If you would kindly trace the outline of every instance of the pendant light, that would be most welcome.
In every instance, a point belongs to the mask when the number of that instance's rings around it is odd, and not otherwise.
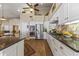
[[[6,20],[4,17],[4,6],[2,6],[2,18],[0,20]]]

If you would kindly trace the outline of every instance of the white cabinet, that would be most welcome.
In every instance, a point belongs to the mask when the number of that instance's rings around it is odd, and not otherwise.
[[[59,23],[57,24],[65,24],[63,23],[68,22],[74,20],[78,20],[79,19],[79,15],[78,17],[79,13],[79,11],[78,13],[79,9],[78,5],[79,7],[79,3],[62,3],[61,5],[55,13],[50,20],[52,20],[52,21],[56,19],[57,19],[58,16]]]
[[[64,18],[64,12],[63,5],[64,7],[63,3],[58,10],[59,16],[58,15],[59,24],[63,24],[64,20],[63,22]]]
[[[59,50],[58,54],[60,52],[63,57],[63,55],[66,56],[73,56],[75,52],[71,49],[56,39],[53,41],[55,41],[55,45],[57,48],[57,50]]]
[[[60,19],[60,22],[64,23],[67,22],[74,20],[78,20],[79,18],[78,14],[79,16],[79,11],[78,13],[79,9],[79,6],[78,8],[79,4],[79,3],[63,3],[61,7],[60,8],[59,10],[58,8],[58,12],[61,8],[61,10],[63,13],[63,14],[60,12],[59,12],[62,17],[63,15],[63,20],[61,21]],[[63,7],[62,8],[62,6],[63,6]]]
[[[0,51],[0,56],[24,56],[24,40],[23,40],[19,42],[14,44],[11,46]]]
[[[44,37],[47,41],[49,45],[52,52],[53,54],[54,50],[54,45],[55,45],[53,40],[55,39],[47,33],[45,31],[44,33]]]
[[[79,56],[79,53],[74,51],[63,43],[56,39],[51,35],[47,33],[44,34],[47,36],[45,36],[47,39],[47,41],[54,56]]]
[[[69,16],[68,13],[68,3],[61,4],[63,5],[63,16],[62,14],[63,18],[63,24],[68,21]],[[61,11],[62,11],[62,10],[61,9]]]
[[[78,13],[79,9],[79,3],[68,3],[68,15],[70,20],[75,20],[79,19],[79,11]]]
[[[61,5],[57,10],[50,20],[52,20],[52,21],[56,19],[60,21],[59,22],[58,24],[63,24],[67,21],[68,17],[68,3],[62,3]]]
[[[16,52],[17,44],[15,44],[3,50],[4,51],[3,55],[4,53],[4,56],[16,56],[16,54],[17,50]]]
[[[24,56],[24,40],[21,41],[17,43],[17,56]]]
[[[68,3],[63,3],[57,11],[58,14],[59,12],[59,17],[58,15],[59,19],[59,24],[65,24],[63,23],[67,22],[68,18]]]
[[[53,39],[50,35],[49,37],[49,33],[48,36],[46,37],[48,37],[47,41],[51,49],[52,53],[53,53],[54,46]],[[53,45],[53,46],[52,47],[52,45]]]
[[[46,39],[46,33],[44,32],[43,31],[44,35],[43,39]]]

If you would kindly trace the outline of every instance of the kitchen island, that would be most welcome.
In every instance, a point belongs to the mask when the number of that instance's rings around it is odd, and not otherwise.
[[[10,36],[4,36],[0,37],[0,56],[23,56],[24,54],[24,38],[21,34],[20,37]]]
[[[52,33],[48,33],[44,32],[44,39],[47,39],[47,41],[52,51],[53,55],[58,56],[79,56],[79,43],[78,45],[79,41],[77,40],[75,40],[69,37],[65,37],[57,35]]]

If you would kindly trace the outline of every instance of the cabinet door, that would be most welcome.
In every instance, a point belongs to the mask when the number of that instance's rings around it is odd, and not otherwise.
[[[54,41],[54,47],[53,51],[55,52],[53,52],[55,56],[63,56],[64,55],[61,51],[58,46],[59,46],[59,41],[58,43],[56,39],[52,40]]]
[[[60,44],[59,49],[61,50],[64,55],[69,56],[73,56],[75,52],[71,49],[65,45],[61,43]]]
[[[52,52],[53,54],[54,50],[54,47],[55,45],[53,40],[55,39],[49,34],[48,33],[48,37],[47,41],[49,45]]]
[[[63,19],[64,15],[62,14],[64,14],[63,3],[57,10],[55,14],[54,13],[54,18],[58,20],[59,21],[58,24],[62,24],[63,23]],[[62,21],[62,22],[61,23],[61,21]]]
[[[59,23],[59,24],[63,24],[67,21],[68,17],[68,3],[65,3],[61,4],[61,5],[57,11],[55,16],[58,17]]]
[[[3,50],[4,52],[4,56],[16,56],[16,52],[17,44],[15,44]]]
[[[44,37],[42,38],[47,39],[47,33],[46,32],[42,32],[44,33]]]
[[[61,53],[61,55],[68,56],[73,56],[74,55],[74,51],[59,41],[57,40],[54,41],[58,44],[55,44],[58,49]]]
[[[78,13],[79,9],[79,3],[68,3],[68,10],[69,20],[75,20],[79,19],[79,11]]]
[[[63,19],[64,23],[67,22],[69,17],[68,12],[68,3],[64,3],[63,6]]]
[[[23,40],[17,43],[17,55],[20,56],[24,56],[24,40]]]

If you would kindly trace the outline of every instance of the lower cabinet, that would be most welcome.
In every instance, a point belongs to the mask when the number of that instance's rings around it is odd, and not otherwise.
[[[0,56],[23,56],[24,54],[24,40],[23,40],[19,42],[14,44],[13,45],[9,47],[4,49],[5,50],[0,51]]]
[[[22,40],[22,41],[17,43],[17,56],[24,56],[24,40]]]
[[[54,56],[79,56],[79,53],[76,52],[71,49],[61,42],[54,38],[52,37],[54,36],[49,35],[51,34],[45,33],[45,38],[47,38],[47,41]]]
[[[6,56],[16,56],[17,48],[16,50],[17,44],[15,44],[3,50],[3,55]]]
[[[73,56],[75,52],[76,51],[74,51],[59,41],[55,39],[55,41],[54,39],[55,45],[58,51],[59,50],[58,54],[59,52],[59,55],[64,56]]]

